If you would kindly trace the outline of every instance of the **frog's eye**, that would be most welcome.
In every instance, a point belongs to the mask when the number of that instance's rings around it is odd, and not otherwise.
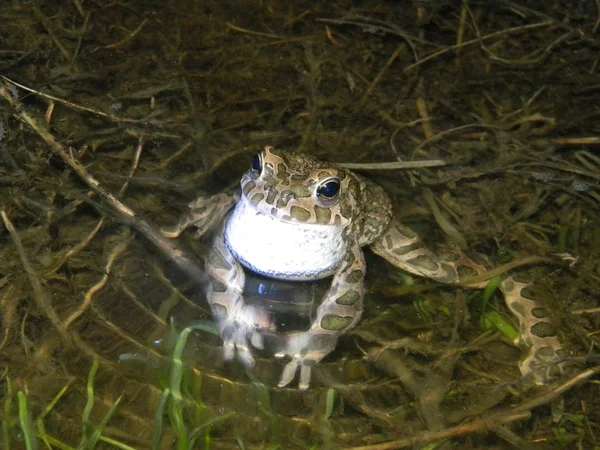
[[[317,197],[324,199],[330,200],[335,198],[338,194],[340,190],[340,180],[337,178],[332,178],[325,181],[320,185],[316,189],[316,193]]]
[[[251,163],[251,167],[252,171],[256,172],[256,174],[260,175],[262,171],[262,155],[260,154],[255,154],[252,159]]]

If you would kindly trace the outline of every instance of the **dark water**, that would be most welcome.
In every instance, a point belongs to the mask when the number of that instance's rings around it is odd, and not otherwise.
[[[361,322],[314,371],[311,389],[276,388],[284,363],[261,351],[252,370],[223,360],[222,346],[202,289],[202,281],[181,270],[169,257],[115,212],[115,204],[93,189],[95,181],[153,229],[175,223],[196,196],[234,190],[253,155],[269,144],[329,161],[358,163],[443,160],[447,165],[416,170],[360,171],[383,186],[392,198],[395,215],[434,248],[460,248],[489,268],[515,263],[509,274],[533,281],[535,298],[548,310],[570,361],[558,384],[595,365],[598,318],[600,161],[598,157],[597,6],[594,2],[504,3],[406,2],[25,2],[0,3],[0,74],[18,85],[4,81],[0,110],[0,195],[4,226],[0,236],[0,374],[3,448],[101,448],[217,448],[527,448],[594,448],[597,444],[597,382],[568,388],[564,404],[549,394],[554,385],[534,387],[516,367],[523,354],[499,328],[481,318],[492,310],[504,326],[516,326],[499,293],[484,302],[481,291],[439,286],[409,276],[367,251],[366,305]],[[249,303],[265,309],[278,327],[307,328],[328,283],[286,285],[254,278],[247,290]],[[190,230],[176,240],[200,271],[211,240],[196,240]],[[525,258],[562,252],[578,258],[572,267],[558,261],[518,266]],[[89,175],[75,172],[47,141],[49,132],[71,159],[80,161]]]

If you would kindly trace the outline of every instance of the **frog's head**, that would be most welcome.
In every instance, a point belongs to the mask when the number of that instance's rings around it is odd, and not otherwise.
[[[337,226],[345,228],[350,225],[357,211],[356,201],[360,187],[355,177],[346,170],[317,160],[306,155],[296,154],[275,149],[267,145],[264,150],[253,157],[250,169],[241,179],[242,195],[258,212],[289,222]]]

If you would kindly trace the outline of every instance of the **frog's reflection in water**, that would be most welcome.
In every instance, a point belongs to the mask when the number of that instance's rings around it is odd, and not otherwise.
[[[308,331],[316,316],[316,312],[331,282],[330,278],[314,281],[290,281],[273,279],[245,270],[246,279],[242,296],[247,326],[249,321],[254,323],[246,329],[250,335],[246,336],[255,348],[263,350],[264,354],[270,356],[276,355],[287,347],[288,338],[295,333]]]

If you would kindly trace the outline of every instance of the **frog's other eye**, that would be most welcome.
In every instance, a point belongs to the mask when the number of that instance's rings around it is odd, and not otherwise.
[[[333,178],[326,180],[316,188],[316,193],[317,197],[322,199],[331,200],[335,198],[339,194],[340,188],[340,180],[337,178]]]
[[[260,153],[254,155],[251,162],[251,169],[258,175],[260,175],[262,171],[262,156]]]

